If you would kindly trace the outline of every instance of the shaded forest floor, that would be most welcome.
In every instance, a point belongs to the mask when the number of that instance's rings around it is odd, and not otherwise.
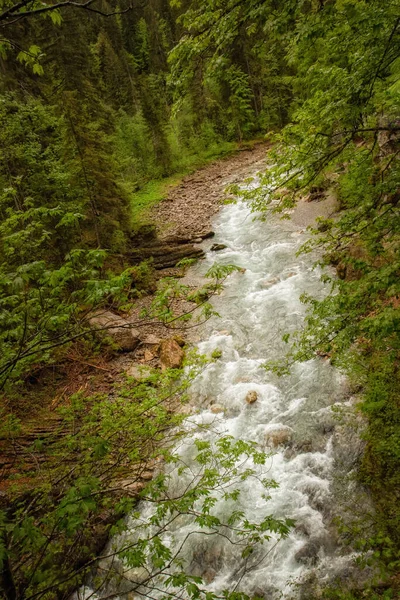
[[[87,342],[74,343],[60,351],[58,359],[51,365],[37,365],[22,384],[13,397],[3,397],[0,401],[6,409],[10,409],[21,421],[21,429],[16,436],[6,440],[0,440],[0,491],[7,489],[8,473],[29,470],[33,455],[31,449],[36,440],[56,436],[61,418],[58,410],[70,404],[72,395],[80,393],[87,397],[97,393],[112,395],[114,386],[124,380],[127,372],[136,366],[150,367],[159,369],[161,365],[157,350],[160,340],[172,337],[175,333],[158,323],[137,325],[142,310],[150,307],[158,281],[165,277],[184,277],[184,268],[169,267],[155,270],[148,292],[144,291],[131,312],[122,316],[130,322],[135,322],[135,329],[139,329],[141,342],[133,352],[116,353],[102,344]],[[187,176],[177,185],[172,186],[164,198],[151,212],[151,222],[157,227],[157,239],[148,242],[150,256],[153,245],[172,238],[177,239],[187,238],[195,244],[200,241],[199,234],[210,232],[212,217],[220,208],[227,184],[240,181],[254,173],[265,164],[266,144],[258,143],[254,145],[245,146],[235,154],[215,161]],[[186,301],[174,309],[183,312],[192,307]],[[182,253],[193,245],[181,245]],[[184,343],[184,335],[180,332],[180,343]]]

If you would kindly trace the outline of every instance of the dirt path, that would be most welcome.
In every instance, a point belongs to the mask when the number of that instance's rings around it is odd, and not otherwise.
[[[177,238],[192,240],[198,238],[211,230],[211,219],[219,211],[226,186],[232,183],[240,182],[245,178],[264,166],[267,148],[267,144],[261,143],[253,146],[244,148],[234,155],[216,161],[185,177],[179,185],[171,189],[166,199],[159,204],[152,212],[152,217],[157,225],[159,239],[162,241]]]

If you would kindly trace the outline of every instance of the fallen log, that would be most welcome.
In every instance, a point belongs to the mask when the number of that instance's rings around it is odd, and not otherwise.
[[[132,250],[129,254],[133,264],[137,264],[146,259],[153,259],[153,264],[156,269],[161,269],[171,267],[175,267],[179,262],[185,258],[202,258],[204,255],[204,251],[200,248],[196,247],[192,244],[185,244],[173,245],[161,243]]]

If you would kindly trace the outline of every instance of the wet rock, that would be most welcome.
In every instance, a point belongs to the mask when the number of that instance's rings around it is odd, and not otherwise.
[[[299,523],[295,525],[294,531],[297,533],[306,537],[310,537],[310,531],[308,526],[304,523]]]
[[[166,339],[161,342],[160,347],[160,358],[161,364],[163,369],[170,368],[180,368],[182,365],[184,357],[184,353],[182,349],[179,345],[176,340],[172,339]]]
[[[309,486],[303,490],[308,496],[308,503],[313,509],[326,515],[328,514],[330,509],[326,502],[326,496],[325,492],[318,487]]]
[[[319,428],[320,432],[325,435],[334,431],[335,427],[335,423],[331,422],[327,422],[325,423],[321,423],[318,428]]]
[[[89,324],[96,330],[96,335],[102,339],[109,337],[120,351],[126,352],[134,350],[140,342],[139,335],[140,337],[139,331],[130,326],[128,322],[119,316],[109,311],[99,311],[89,318]]]
[[[202,575],[202,577],[204,581],[206,584],[210,584],[216,578],[217,572],[211,567],[207,569],[206,570]]]
[[[298,442],[295,447],[295,450],[299,452],[300,453],[307,453],[312,452],[313,448],[313,445],[312,440],[305,440]]]
[[[218,332],[218,335],[228,336],[232,334],[227,330],[222,330]]]
[[[198,236],[204,239],[202,240],[211,238],[215,236],[215,232],[213,231],[210,231],[203,233]]]
[[[136,380],[138,381],[142,381],[150,377],[152,372],[152,369],[143,366],[138,364],[133,364],[132,366],[128,368],[126,372],[127,376],[132,377]]]
[[[265,437],[267,445],[271,447],[275,448],[282,445],[287,445],[292,441],[293,431],[291,428],[284,426],[277,428],[267,431]]]
[[[201,238],[195,238],[190,241],[194,244],[199,244],[203,242],[203,239]]]
[[[300,563],[310,566],[314,566],[318,561],[319,556],[319,552],[321,545],[319,541],[315,540],[309,540],[295,555],[295,560]]]
[[[214,579],[216,575],[224,566],[224,554],[223,547],[219,544],[209,546],[204,543],[199,543],[196,547],[193,553],[192,560],[189,567],[189,571],[191,575],[202,577],[209,583]],[[206,579],[207,576],[208,582]]]
[[[239,377],[235,378],[234,383],[251,383],[251,379],[250,377],[242,376],[243,377]]]
[[[260,283],[260,287],[265,288],[263,289],[268,289],[274,285],[280,282],[280,278],[279,277],[275,277],[267,280],[265,280]]]
[[[224,406],[223,406],[219,404],[215,404],[210,406],[210,412],[213,412],[211,413],[216,414],[223,413],[225,410]]]
[[[224,244],[213,244],[211,247],[211,251],[220,251],[228,247]]]
[[[257,391],[249,391],[247,394],[245,399],[247,404],[251,404],[250,405],[256,402],[258,398],[258,394]]]

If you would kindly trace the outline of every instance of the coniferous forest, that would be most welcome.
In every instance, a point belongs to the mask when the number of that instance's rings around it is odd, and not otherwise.
[[[275,598],[266,589],[254,594],[238,586],[220,593],[204,585],[202,578],[187,572],[179,550],[167,545],[162,535],[177,518],[190,518],[209,535],[230,537],[240,548],[245,566],[257,548],[275,536],[284,541],[297,525],[290,515],[245,518],[235,507],[239,483],[256,475],[246,464],[267,465],[268,456],[251,442],[227,437],[196,444],[196,471],[179,461],[173,450],[185,435],[185,411],[178,408],[188,402],[192,380],[221,358],[218,350],[205,357],[188,344],[183,361],[164,360],[164,368],[98,385],[96,381],[122,353],[101,315],[113,313],[130,349],[140,348],[141,326],[151,321],[169,329],[176,353],[185,343],[183,331],[217,316],[211,298],[221,293],[228,277],[242,270],[236,265],[213,265],[197,290],[158,268],[151,249],[159,244],[152,209],[166,197],[168,187],[206,165],[265,144],[266,164],[255,186],[230,185],[228,196],[245,198],[258,219],[286,218],[299,202],[335,198],[336,213],[316,220],[300,253],[315,255],[327,291],[322,299],[304,293],[301,300],[308,308],[304,329],[284,336],[286,357],[265,356],[265,367],[272,377],[285,377],[295,365],[320,357],[345,373],[355,399],[350,415],[336,415],[346,429],[356,431],[361,445],[351,473],[352,484],[368,498],[368,509],[354,505],[351,516],[340,505],[332,525],[341,544],[357,555],[358,570],[369,575],[353,586],[332,582],[294,597],[352,600],[400,598],[400,37],[400,0],[0,0],[0,596],[8,600],[67,600],[85,583],[93,591],[86,598],[168,598],[245,600],[251,597]],[[156,507],[149,522],[138,526],[136,538],[117,551],[106,542],[125,533],[128,513],[134,515],[141,497]],[[138,579],[129,589],[121,572],[112,573],[112,557],[120,557]],[[168,493],[172,466],[192,483],[175,495]],[[221,494],[228,507],[223,517],[212,510]],[[185,271],[192,262],[189,249],[179,268]],[[268,491],[280,485],[267,476],[263,483]],[[84,379],[76,386],[77,366],[84,367]],[[170,465],[151,478],[155,463]],[[150,299],[139,315],[134,307],[144,298]]]

